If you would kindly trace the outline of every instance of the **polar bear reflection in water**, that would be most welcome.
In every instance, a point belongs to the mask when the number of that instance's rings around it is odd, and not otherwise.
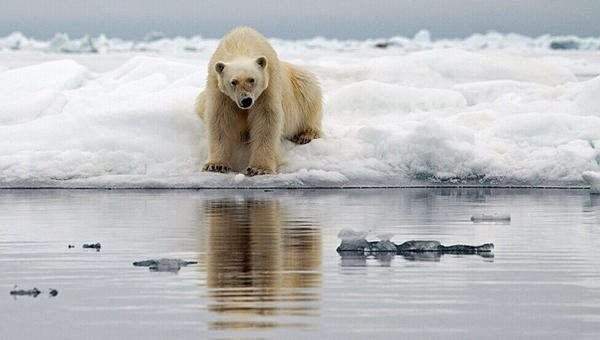
[[[279,201],[266,200],[220,200],[205,202],[204,211],[207,223],[207,254],[206,258],[208,291],[212,300],[207,309],[218,314],[220,318],[209,323],[209,328],[213,330],[246,330],[279,327],[303,327],[307,324],[280,322],[282,316],[300,316],[309,317],[317,315],[320,302],[321,272],[321,255],[322,239],[321,230],[308,220],[296,217],[286,216]]]

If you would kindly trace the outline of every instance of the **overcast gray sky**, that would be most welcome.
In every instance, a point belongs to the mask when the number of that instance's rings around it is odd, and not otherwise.
[[[483,33],[489,30],[520,33],[532,36],[537,36],[545,33],[558,34],[574,34],[582,36],[600,36],[600,0],[370,0],[298,0],[294,1],[280,0],[170,0],[0,0],[0,37],[16,31],[41,39],[46,39],[58,32],[64,32],[75,38],[87,33],[94,35],[104,33],[111,37],[138,39],[151,31],[160,31],[169,36],[190,36],[200,34],[206,37],[219,37],[237,25],[249,25],[256,28],[266,36],[293,39],[321,36],[344,39],[358,39],[388,37],[396,35],[412,36],[420,29],[425,28],[430,30],[434,38],[449,37],[463,37],[475,32]]]

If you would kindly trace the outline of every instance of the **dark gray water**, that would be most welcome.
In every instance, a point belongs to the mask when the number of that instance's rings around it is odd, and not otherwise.
[[[514,338],[599,338],[600,334],[600,199],[582,190],[415,189],[390,190],[252,191],[172,191],[0,190],[0,339],[294,339],[473,338],[503,339]],[[338,231],[343,228],[372,229],[374,234],[392,231],[396,244],[411,239],[434,239],[447,245],[456,243],[475,244],[493,242],[496,246],[492,260],[475,255],[448,255],[417,260],[400,256],[341,258],[336,252]],[[200,262],[176,272],[150,272],[146,267],[132,267],[133,261],[162,257],[181,258]],[[511,224],[475,224],[468,219],[475,213],[510,212]],[[37,297],[8,295],[15,284],[24,289],[36,287],[44,292]],[[83,242],[101,242],[102,250],[81,249]],[[58,289],[57,297],[47,295],[49,287]]]

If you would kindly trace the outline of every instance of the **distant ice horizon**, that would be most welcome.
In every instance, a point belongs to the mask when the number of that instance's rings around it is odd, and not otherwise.
[[[421,28],[410,34],[394,34],[361,38],[341,38],[333,37],[322,34],[318,34],[311,36],[293,38],[261,33],[268,39],[288,41],[301,41],[319,39],[337,41],[383,41],[399,37],[408,39],[419,40],[423,40],[423,37],[432,42],[441,41],[455,41],[466,40],[475,36],[497,35],[500,36],[519,36],[527,38],[536,39],[542,37],[570,37],[584,39],[600,39],[600,31],[595,35],[581,35],[568,33],[560,34],[545,33],[537,34],[528,34],[515,31],[501,31],[493,29],[489,29],[485,31],[477,31],[471,32],[463,36],[436,36],[429,28]],[[187,39],[200,38],[208,40],[219,40],[231,30],[227,30],[221,36],[212,36],[203,34],[199,32],[195,34],[169,34],[159,30],[152,30],[135,37],[123,36],[116,34],[110,34],[105,32],[73,34],[65,31],[60,31],[49,33],[44,39],[34,35],[25,34],[26,32],[16,30],[5,34],[0,34],[0,39],[8,37],[12,35],[19,34],[29,39],[39,41],[49,41],[59,36],[64,36],[73,39],[105,37],[109,39],[118,39],[124,41],[142,42],[143,41],[155,41],[161,39],[175,39],[180,38]],[[243,26],[255,27],[247,25],[238,25]],[[239,26],[231,26],[232,29]]]
[[[491,31],[520,34],[532,37],[548,34],[553,35],[600,36],[600,29],[597,23],[597,17],[600,12],[600,2],[589,0],[508,0],[495,2],[475,0],[430,0],[424,1],[306,0],[301,2],[285,0],[263,0],[259,2],[236,0],[181,0],[170,2],[155,0],[130,0],[126,2],[114,0],[62,0],[58,2],[48,2],[40,0],[23,0],[4,4],[0,13],[0,37],[18,31],[29,37],[42,40],[51,39],[57,31],[73,37],[79,37],[88,34],[92,36],[103,35],[130,40],[140,40],[149,32],[162,32],[169,37],[183,36],[188,37],[200,35],[206,38],[219,38],[236,26],[245,25],[253,27],[267,37],[290,40],[307,39],[319,36],[331,39],[347,40],[351,39],[362,40],[402,36],[411,37],[422,29],[427,29],[434,39],[447,39],[464,38],[474,33],[484,33]]]
[[[388,37],[361,40],[353,39],[346,40],[340,39],[330,39],[318,36],[313,38],[292,40],[267,37],[275,45],[292,45],[296,48],[347,51],[362,49],[376,49],[385,48],[412,51],[440,48],[491,49],[508,49],[513,48],[524,49],[577,50],[595,51],[600,50],[600,37],[581,37],[573,35],[544,35],[533,37],[515,33],[506,34],[493,31],[485,33],[475,33],[465,38],[443,38],[435,39],[428,30],[422,29],[412,37],[399,35]],[[149,32],[141,39],[131,40],[100,34],[96,36],[88,35],[77,37],[70,36],[65,33],[57,33],[51,38],[47,40],[40,40],[29,37],[20,32],[14,32],[6,36],[0,36],[0,51],[32,51],[56,53],[82,53],[147,52],[164,53],[183,52],[200,52],[215,47],[219,40],[218,38],[209,38],[199,35],[188,37],[182,36],[170,37],[161,32]]]

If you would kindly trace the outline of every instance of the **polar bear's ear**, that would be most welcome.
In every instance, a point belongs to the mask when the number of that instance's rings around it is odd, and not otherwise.
[[[223,62],[220,61],[215,64],[215,69],[218,74],[221,74],[223,71],[226,65],[224,62]]]
[[[261,56],[256,59],[256,63],[262,68],[266,68],[267,64],[267,58],[265,56]]]

